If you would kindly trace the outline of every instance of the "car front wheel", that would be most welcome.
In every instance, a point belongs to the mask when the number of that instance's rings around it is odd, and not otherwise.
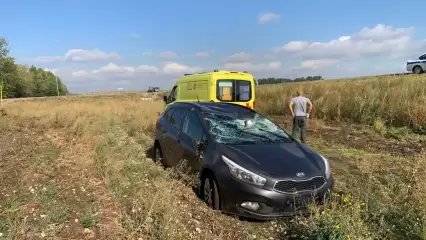
[[[203,201],[210,207],[214,209],[215,210],[219,210],[220,208],[220,203],[219,192],[216,181],[215,181],[211,175],[212,174],[208,174],[203,178],[201,186],[201,193]]]
[[[418,74],[422,73],[423,71],[423,70],[420,66],[416,66],[413,70],[413,73]]]
[[[161,147],[159,143],[155,143],[154,146],[154,152],[153,161],[156,163],[162,164],[163,166],[163,153]]]

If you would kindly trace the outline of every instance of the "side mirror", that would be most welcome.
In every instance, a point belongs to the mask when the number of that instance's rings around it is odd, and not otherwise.
[[[166,102],[167,102],[167,96],[163,96],[163,101]]]

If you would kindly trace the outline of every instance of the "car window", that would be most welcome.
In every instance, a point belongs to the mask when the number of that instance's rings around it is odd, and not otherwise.
[[[201,141],[204,137],[204,131],[202,125],[202,124],[197,115],[193,112],[189,112],[186,117],[182,128],[182,132],[186,134],[188,136],[193,140],[197,141]]]
[[[426,60],[426,54],[425,54],[421,56],[420,55],[419,60]]]
[[[247,81],[236,81],[237,89],[238,89],[236,93],[236,101],[249,101],[251,98],[251,92],[250,90],[251,86],[251,82]]]
[[[180,130],[182,122],[184,118],[186,111],[186,110],[181,108],[177,108],[173,113],[170,118],[170,123],[175,127]]]
[[[167,123],[171,123],[171,119],[170,119],[173,113],[174,109],[169,109],[164,113],[163,117],[164,119]]]
[[[221,101],[228,102],[241,102],[250,101],[252,97],[251,94],[251,83],[250,81],[242,80],[231,80],[233,79],[226,80],[222,79],[217,81],[216,98]]]
[[[178,86],[175,86],[172,90],[172,91],[169,96],[168,101],[169,102],[173,102],[175,101],[177,96]]]

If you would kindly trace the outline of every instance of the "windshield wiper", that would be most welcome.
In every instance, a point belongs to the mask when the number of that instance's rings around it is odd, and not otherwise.
[[[270,138],[269,138],[266,136],[262,135],[247,131],[242,131],[242,132],[253,135],[254,136],[267,140],[267,142],[274,142],[274,140]]]
[[[291,142],[292,142],[292,139],[286,137],[276,133],[268,131],[264,129],[259,128],[258,130],[265,132],[280,138],[281,140],[285,140]]]

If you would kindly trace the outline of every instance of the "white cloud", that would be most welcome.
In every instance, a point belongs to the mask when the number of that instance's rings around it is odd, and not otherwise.
[[[240,53],[235,53],[230,56],[224,57],[223,60],[224,62],[229,63],[242,63],[251,61],[252,57],[251,58],[251,54],[243,52],[238,52]]]
[[[158,73],[159,69],[155,66],[148,65],[130,66],[120,66],[113,63],[110,63],[97,69],[92,72],[95,73],[143,73]]]
[[[189,66],[174,62],[169,62],[164,64],[162,68],[152,65],[124,66],[113,63],[109,63],[96,69],[92,70],[81,70],[65,71],[61,72],[69,77],[76,78],[87,78],[101,80],[99,81],[120,80],[126,79],[128,80],[135,81],[142,77],[158,75],[164,77],[172,75],[181,75],[185,73],[191,73],[202,72],[202,68],[195,66]],[[70,82],[74,82],[71,79]]]
[[[159,53],[160,58],[167,59],[173,59],[178,57],[176,53],[169,51],[164,51]]]
[[[85,69],[61,69],[59,75],[66,85],[70,87],[71,91],[78,92],[114,90],[118,87],[123,87],[129,90],[136,90],[145,89],[149,86],[158,86],[163,89],[167,89],[171,88],[178,77],[183,76],[184,73],[195,73],[204,71],[201,67],[195,66],[189,66],[175,62],[167,62],[160,66],[149,65],[127,66],[119,65],[112,62],[93,70]]]
[[[159,72],[159,68],[155,66],[147,65],[140,65],[135,68],[135,72],[148,73],[157,73]]]
[[[411,37],[415,29],[413,27],[403,28],[395,28],[383,24],[379,24],[372,28],[365,27],[358,32],[349,36],[342,36],[335,40],[324,42],[298,41],[292,41],[285,44],[281,47],[273,49],[273,52],[286,55],[287,56],[298,57],[309,60],[320,59],[354,59],[368,57],[384,57],[390,59],[404,58],[426,47],[426,41],[414,41]]]
[[[87,50],[83,49],[71,49],[63,56],[45,56],[37,57],[34,61],[45,63],[49,63],[62,61],[79,62],[83,62],[100,61],[120,59],[121,58],[117,53],[113,52],[104,52],[98,49]]]
[[[119,66],[113,63],[110,63],[97,69],[92,72],[95,73],[115,73],[130,72],[134,72],[134,68],[133,67]]]
[[[78,71],[73,71],[72,74],[72,76],[77,77],[84,77],[88,75],[89,73],[85,70],[76,70]]]
[[[301,62],[300,66],[296,69],[299,69],[304,70],[302,69],[310,70],[314,70],[321,69],[326,67],[337,66],[338,60],[330,59],[318,59],[316,60],[308,60]]]
[[[65,55],[65,60],[68,61],[83,62],[96,61],[100,61],[111,60],[120,59],[120,57],[117,53],[113,52],[106,53],[98,49],[89,50],[79,49],[70,49]]]
[[[202,72],[202,68],[200,67],[194,67],[188,66],[174,62],[169,62],[171,63],[167,63],[163,68],[163,73],[170,74],[174,74],[191,73]]]
[[[308,46],[309,48],[310,43],[306,41],[293,41],[286,44],[282,47],[282,50],[286,52],[297,52],[306,49]]]
[[[258,22],[259,24],[263,24],[267,23],[271,21],[278,20],[280,19],[280,15],[275,13],[269,12],[265,12],[267,13],[263,13],[258,16]]]
[[[209,53],[205,52],[197,52],[195,55],[198,57],[204,58],[209,57]]]
[[[227,63],[223,66],[225,70],[234,71],[246,71],[254,73],[257,72],[262,72],[272,70],[279,70],[281,67],[281,62],[274,61],[274,62],[256,64],[249,62],[231,63]]]
[[[66,65],[59,69],[50,69],[67,83],[82,89],[86,86],[94,86],[93,90],[121,86],[127,89],[140,89],[155,85],[165,89],[171,87],[176,79],[186,73],[194,73],[213,70],[217,68],[222,70],[237,71],[247,71],[253,74],[255,78],[270,77],[286,77],[290,78],[314,75],[320,75],[327,79],[339,77],[360,76],[393,72],[404,72],[405,56],[415,57],[423,53],[422,49],[426,49],[426,40],[416,40],[411,37],[416,29],[412,27],[402,28],[395,28],[388,25],[379,24],[373,27],[363,27],[359,32],[353,33],[342,32],[341,36],[329,41],[318,42],[305,39],[288,42],[279,47],[267,52],[254,53],[250,52],[237,52],[225,57],[216,59],[206,52],[199,52],[184,56],[208,57],[212,59],[212,63],[222,63],[221,66],[214,65],[198,66],[175,60],[178,56],[175,52],[167,51],[158,53],[146,52],[141,54],[145,56],[154,56],[165,59],[166,63],[153,58],[155,65],[119,64],[112,59],[119,59],[118,54],[102,52],[98,50],[88,50],[76,49],[68,51],[64,56],[49,56],[38,58],[44,63],[61,61],[65,62],[76,61],[95,61],[108,60],[107,64],[96,69],[66,69]],[[43,67],[59,67],[55,65],[43,64]],[[144,59],[141,55],[139,59]]]
[[[415,28],[414,27],[402,28],[393,28],[392,26],[388,25],[381,24],[377,24],[374,28],[365,27],[358,32],[355,37],[362,39],[384,40],[390,39],[394,39],[402,37],[411,35],[415,32]]]

